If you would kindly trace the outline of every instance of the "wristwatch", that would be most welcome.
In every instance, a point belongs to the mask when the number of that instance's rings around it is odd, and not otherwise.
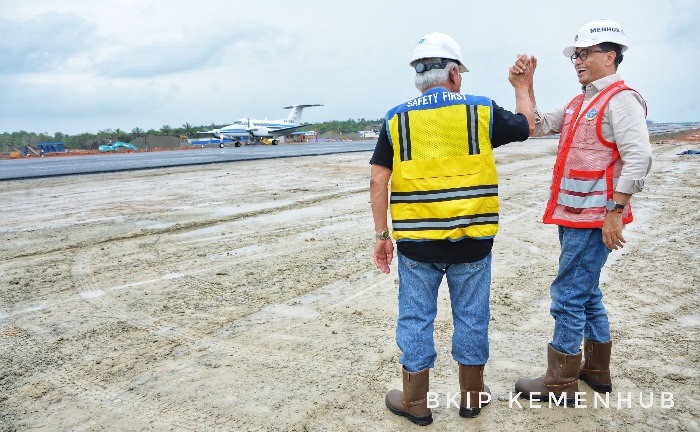
[[[606,206],[605,206],[607,210],[612,212],[613,211],[617,213],[622,213],[625,207],[625,205],[619,204],[615,201],[611,199],[606,202]]]
[[[390,232],[387,230],[383,230],[382,232],[375,234],[375,238],[378,240],[386,240],[390,238]]]

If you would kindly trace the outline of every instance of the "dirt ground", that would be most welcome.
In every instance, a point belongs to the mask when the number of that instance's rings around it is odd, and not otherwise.
[[[397,430],[583,431],[594,430],[700,430],[700,269],[700,156],[676,155],[686,149],[700,149],[700,142],[654,144],[655,168],[644,192],[634,197],[636,221],[625,229],[627,247],[610,255],[601,280],[613,335],[612,371],[614,387],[608,408],[599,403],[594,408],[594,393],[582,382],[586,408],[531,407],[525,399],[513,404],[509,395],[517,378],[542,374],[554,322],[549,314],[549,285],[557,270],[558,248],[556,228],[541,224],[557,142],[550,139],[514,144],[495,150],[500,175],[501,229],[495,241],[492,293],[491,356],[484,375],[494,400],[476,419],[464,419],[446,403],[447,393],[459,392],[457,367],[450,354],[451,322],[448,291],[441,288],[435,336],[439,357],[431,376],[431,388],[439,397],[433,424],[422,429],[390,413],[383,404],[386,390],[400,387],[399,351],[394,340],[397,288],[396,263],[390,275],[383,275],[372,265],[373,231],[368,189],[370,153],[268,160],[111,174],[0,182],[0,430],[77,431],[110,430],[380,431]]]

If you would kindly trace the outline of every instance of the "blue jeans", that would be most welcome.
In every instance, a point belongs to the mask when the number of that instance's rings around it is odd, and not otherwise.
[[[457,362],[467,365],[484,365],[489,357],[488,328],[490,316],[489,302],[491,275],[491,253],[482,260],[471,263],[447,264],[429,263],[414,261],[399,252],[398,257],[399,285],[399,311],[396,332],[397,345],[404,352],[398,360],[410,373],[433,367],[437,354],[434,344],[434,319],[437,313],[438,288],[446,274],[449,289],[454,329],[452,340],[452,356]]]
[[[610,340],[609,324],[607,314],[602,302],[603,295],[599,285],[600,273],[610,252],[603,242],[601,229],[587,229],[569,228],[559,226],[559,239],[561,246],[558,274],[551,286],[550,291],[552,301],[550,311],[555,320],[555,324],[552,345],[557,351],[568,354],[578,354],[583,337],[596,342],[606,342]]]

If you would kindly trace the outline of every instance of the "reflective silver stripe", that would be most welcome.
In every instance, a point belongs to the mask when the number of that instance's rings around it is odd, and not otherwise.
[[[470,217],[466,216],[461,218],[438,221],[433,220],[425,221],[417,220],[408,222],[400,221],[393,221],[392,226],[394,230],[440,230],[460,228],[478,224],[497,224],[499,218],[497,214],[492,216],[478,216]]]
[[[497,196],[498,192],[498,186],[485,186],[479,188],[464,190],[453,190],[437,191],[430,193],[425,193],[406,195],[391,195],[391,203],[416,202],[423,202],[444,201],[469,198],[473,197],[492,196]]]
[[[401,143],[401,147],[403,151],[402,161],[406,161],[410,160],[409,151],[409,147],[410,143],[408,142],[407,135],[406,125],[408,113],[404,112],[399,114],[400,120],[399,124],[401,128],[400,133]]]
[[[584,193],[602,191],[607,191],[607,183],[605,178],[597,180],[578,180],[567,178],[562,178],[560,186],[560,189],[575,192]],[[613,185],[616,186],[619,179],[614,177],[613,181]]]
[[[585,208],[604,207],[607,201],[607,197],[605,194],[584,196],[578,196],[566,194],[560,192],[558,198],[557,203],[568,207],[579,208]]]
[[[477,127],[478,123],[477,111],[477,107],[473,105],[468,105],[468,121],[469,135],[470,155],[480,154],[478,139],[478,131]]]

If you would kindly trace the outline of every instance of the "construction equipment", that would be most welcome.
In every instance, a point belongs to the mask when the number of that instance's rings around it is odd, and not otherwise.
[[[121,149],[124,149],[138,151],[138,148],[132,144],[123,142],[115,142],[117,143],[107,145],[103,145],[99,146],[98,150],[101,152],[105,152],[114,151]]]

